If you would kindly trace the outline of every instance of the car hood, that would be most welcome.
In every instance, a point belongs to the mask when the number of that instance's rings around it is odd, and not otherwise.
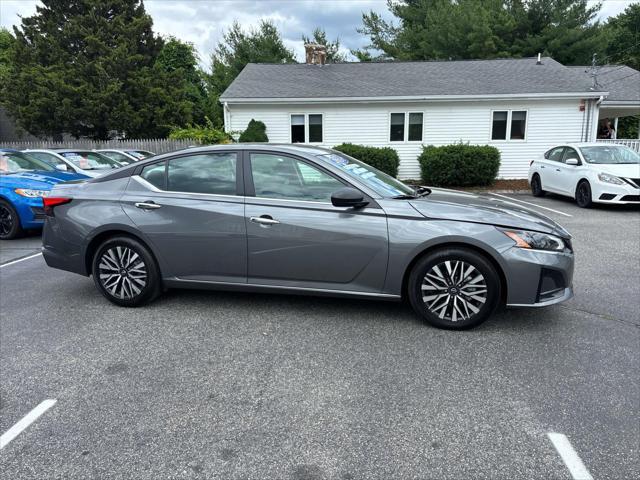
[[[516,202],[487,195],[481,195],[452,190],[439,189],[433,188],[431,194],[425,197],[408,201],[414,208],[427,218],[461,221],[486,224],[555,234],[566,238],[570,237],[569,233],[553,220]]]
[[[590,168],[599,173],[605,173],[621,177],[632,178],[640,178],[640,164],[589,164]]]
[[[14,188],[28,188],[46,190],[50,190],[52,186],[62,182],[87,178],[79,174],[56,171],[27,171],[25,172],[18,172],[0,176],[0,180],[3,186]]]

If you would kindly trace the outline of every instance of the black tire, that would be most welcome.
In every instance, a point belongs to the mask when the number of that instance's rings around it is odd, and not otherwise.
[[[21,225],[19,216],[13,205],[4,200],[0,200],[0,240],[10,240],[20,237],[25,233]]]
[[[592,206],[592,194],[589,182],[587,180],[583,180],[577,184],[576,192],[575,197],[577,205],[582,208],[588,208]]]
[[[455,330],[469,329],[478,325],[490,317],[500,302],[501,294],[501,285],[499,276],[493,265],[485,258],[472,250],[457,247],[437,250],[426,255],[417,262],[410,273],[407,294],[412,307],[427,323],[439,328]],[[436,279],[438,270],[445,281]],[[446,273],[450,266],[453,274]],[[475,298],[484,298],[481,302]],[[444,305],[444,310],[439,306]]]
[[[531,191],[533,196],[536,197],[543,197],[546,193],[542,188],[541,180],[539,175],[538,174],[534,174],[531,181]]]
[[[152,301],[161,293],[161,277],[159,269],[155,260],[149,249],[135,239],[125,236],[117,236],[106,240],[96,251],[92,263],[93,278],[97,288],[108,300],[117,305],[127,307],[139,307]]]

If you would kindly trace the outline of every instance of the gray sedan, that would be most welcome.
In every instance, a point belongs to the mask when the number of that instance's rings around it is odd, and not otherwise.
[[[431,325],[454,329],[470,328],[487,319],[500,303],[510,306],[546,306],[572,297],[573,253],[569,233],[551,219],[525,208],[496,199],[448,190],[413,188],[357,160],[336,151],[315,147],[241,144],[194,148],[153,157],[86,182],[59,184],[44,201],[46,216],[42,250],[49,266],[93,277],[98,290],[114,304],[133,307],[152,301],[166,288],[200,288],[342,296],[392,300],[408,299],[415,311]]]

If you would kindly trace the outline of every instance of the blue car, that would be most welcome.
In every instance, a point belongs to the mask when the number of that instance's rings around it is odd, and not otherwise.
[[[88,178],[87,176],[75,173],[62,172],[39,160],[16,150],[0,149],[0,240],[6,240],[18,237],[26,230],[42,228],[44,220],[43,197],[47,196],[54,185],[61,182]]]

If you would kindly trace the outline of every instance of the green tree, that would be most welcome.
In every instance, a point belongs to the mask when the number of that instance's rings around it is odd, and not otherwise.
[[[398,19],[397,23],[387,21],[379,14],[372,12],[363,14],[363,26],[358,30],[371,38],[368,49],[381,52],[380,58],[405,60],[461,59],[533,56],[540,52],[550,55],[562,63],[573,64],[583,64],[589,61],[592,54],[603,49],[600,23],[593,20],[600,8],[599,4],[590,7],[585,0],[409,0],[393,1],[388,0],[388,9]]]
[[[245,32],[236,21],[227,33],[226,32],[211,57],[212,69],[208,79],[209,102],[213,110],[212,119],[216,126],[221,126],[223,122],[223,112],[218,100],[220,96],[248,63],[296,63],[294,53],[285,46],[281,36],[275,25],[268,21],[262,21],[258,28]]]
[[[640,70],[640,3],[635,3],[628,6],[623,13],[609,20],[605,28],[607,31],[607,44],[606,53],[608,57],[607,63],[611,63],[624,64],[637,70]]]
[[[338,37],[333,41],[328,40],[324,29],[319,27],[315,28],[311,37],[305,35],[301,36],[304,43],[316,43],[325,46],[327,54],[326,59],[326,63],[336,63],[345,62],[346,58],[344,54],[340,53],[340,41]]]
[[[37,7],[35,15],[23,18],[19,29],[14,27],[16,39],[12,57],[13,65],[9,78],[11,88],[6,91],[6,104],[9,112],[25,130],[40,136],[57,135],[63,133],[100,139],[110,138],[117,131],[130,137],[161,136],[168,132],[168,126],[191,121],[190,106],[172,75],[156,65],[156,59],[163,46],[162,40],[153,34],[151,17],[146,13],[141,0],[42,0],[42,5]]]
[[[0,28],[0,104],[5,97],[6,99],[4,91],[8,84],[8,80],[12,65],[13,47],[14,49],[15,40],[14,36],[5,28]]]
[[[169,37],[165,42],[157,57],[155,66],[163,71],[179,84],[179,88],[183,93],[184,99],[189,105],[192,121],[197,124],[204,123],[208,113],[208,103],[204,75],[199,66],[199,59],[193,44],[180,41],[174,37]]]
[[[243,143],[256,142],[268,142],[268,137],[266,133],[266,125],[262,121],[251,119],[248,125],[246,130],[242,132],[239,138],[239,142]]]

